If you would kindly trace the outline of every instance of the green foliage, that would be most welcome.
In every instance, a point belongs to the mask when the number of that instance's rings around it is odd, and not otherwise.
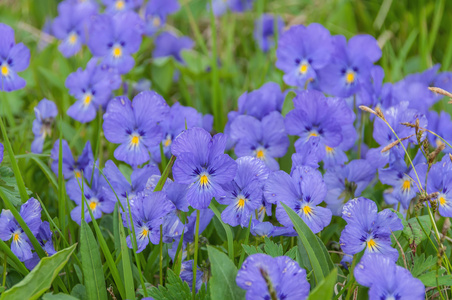
[[[45,291],[49,289],[52,282],[58,275],[61,269],[65,266],[76,247],[76,244],[71,246],[58,252],[52,256],[43,258],[33,270],[20,282],[2,294],[1,299],[38,299]]]
[[[417,277],[427,270],[431,268],[432,266],[436,264],[436,259],[434,256],[430,256],[425,259],[425,254],[423,253],[414,258],[414,264],[411,270],[413,277]]]
[[[14,177],[14,175],[11,169],[3,165],[1,166],[0,167],[0,189],[10,200],[12,204],[16,206],[21,204],[21,200],[19,191],[17,187],[16,181]]]
[[[410,244],[414,243],[417,245],[427,238],[426,233],[430,234],[431,228],[432,230],[432,225],[430,221],[429,216],[421,216],[416,218],[412,218],[407,221],[401,219],[404,226],[402,233],[409,242]]]
[[[313,289],[308,297],[308,300],[327,299],[331,299],[333,295],[334,289],[334,285],[336,284],[337,274],[337,270],[335,267],[328,276],[327,276]]]

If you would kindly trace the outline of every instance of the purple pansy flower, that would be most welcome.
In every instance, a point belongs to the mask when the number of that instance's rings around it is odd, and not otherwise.
[[[25,261],[32,258],[32,249],[27,236],[12,214],[10,210],[3,209],[0,216],[0,239],[4,241],[8,241],[12,238],[11,247],[12,251],[20,261]],[[37,235],[39,231],[41,223],[41,207],[39,201],[33,198],[31,198],[21,206],[19,213],[27,225],[33,235]]]
[[[172,152],[177,158],[173,168],[173,175],[176,182],[187,184],[191,184],[187,194],[188,203],[193,207],[197,209],[202,209],[208,207],[212,198],[224,196],[225,192],[221,185],[229,182],[233,180],[236,174],[237,166],[236,162],[224,152],[226,144],[226,136],[222,134],[218,134],[213,137],[204,129],[195,127],[187,130],[180,134],[174,141],[171,147]]]
[[[106,12],[113,14],[124,13],[130,11],[132,11],[138,8],[142,5],[143,0],[102,0],[103,4],[106,5]]]
[[[192,289],[193,281],[193,267],[194,261],[192,260],[188,260],[181,263],[180,278],[187,283],[191,290]],[[196,292],[198,292],[202,285],[203,281],[203,272],[197,267],[196,279],[196,283],[195,288],[196,288]]]
[[[307,299],[310,289],[310,285],[307,280],[306,275],[306,271],[299,266],[297,262],[286,256],[282,256],[274,258],[268,255],[257,253],[249,256],[244,262],[236,277],[236,282],[238,286],[246,291],[246,300],[263,299],[271,299],[276,296],[276,299]]]
[[[152,91],[147,91],[141,93],[134,97],[133,102],[126,97],[118,97],[110,101],[104,116],[103,128],[106,139],[112,143],[121,144],[114,152],[115,158],[134,166],[144,163],[150,159],[149,152],[150,148],[159,144],[163,137],[163,133],[159,123],[166,118],[169,108],[164,99],[159,95]]]
[[[382,52],[375,38],[369,35],[357,35],[353,37],[347,42],[344,36],[339,35],[333,37],[334,51],[331,57],[331,63],[327,64],[323,69],[319,71],[320,83],[322,90],[332,95],[344,97],[348,97],[358,92],[362,82],[368,80],[370,76],[370,71],[373,67],[373,63],[380,59]]]
[[[285,74],[283,78],[285,83],[289,85],[296,86],[303,88],[311,81],[317,81],[318,71],[329,63],[332,53],[334,49],[331,36],[328,30],[318,23],[313,23],[306,27],[302,25],[293,26],[282,34],[278,42],[276,67],[282,70]]]
[[[252,220],[252,224],[251,229],[250,231],[252,235],[257,236],[264,237],[287,236],[297,236],[296,232],[293,228],[287,227],[274,226],[272,223],[268,222],[261,222],[258,220]]]
[[[249,156],[237,158],[237,172],[234,180],[222,185],[227,194],[226,196],[218,198],[218,202],[229,206],[224,209],[221,215],[223,222],[233,226],[249,227],[248,226],[250,218],[261,205],[263,197],[263,192],[262,190],[264,182],[267,178],[270,172],[266,165],[260,160]]]
[[[75,72],[70,74],[66,80],[65,85],[69,89],[69,93],[78,100],[68,109],[67,114],[74,119],[80,122],[84,123],[92,121],[96,116],[96,112],[100,106],[105,107],[110,99],[112,98],[112,91],[120,87],[121,79],[116,70],[105,65],[97,65],[97,59],[93,59],[89,61],[85,70],[79,69]]]
[[[231,11],[236,12],[244,12],[244,11],[252,9],[253,4],[254,0],[213,0],[212,2],[212,6],[213,12],[215,16],[221,16],[227,11],[228,7]],[[210,5],[209,3],[208,6]]]
[[[42,153],[43,149],[44,141],[46,137],[51,135],[51,131],[54,120],[58,113],[55,103],[46,99],[42,99],[34,109],[36,118],[33,122],[32,130],[35,138],[31,145],[31,151],[34,153]]]
[[[452,217],[452,170],[448,169],[447,165],[442,162],[438,162],[431,167],[428,177],[427,192],[430,193],[438,192],[439,193],[436,199],[437,206],[439,214],[444,217]],[[448,157],[445,158],[449,159]]]
[[[255,21],[254,38],[256,42],[262,51],[266,52],[274,47],[275,23],[276,21],[276,27],[279,36],[284,26],[284,20],[280,17],[275,18],[275,17],[269,14],[264,14]]]
[[[124,74],[131,70],[135,63],[132,54],[138,51],[141,43],[141,36],[143,28],[143,22],[136,13],[130,11],[112,16],[106,14],[97,16],[92,22],[89,34],[90,38],[88,42],[89,47],[94,56],[102,58],[102,62],[109,66],[117,69],[120,74]]]
[[[146,21],[145,29],[145,34],[149,36],[153,36],[160,28],[162,28],[166,21],[167,15],[177,12],[180,8],[180,3],[176,0],[151,0],[146,4],[145,17],[145,23]]]
[[[155,192],[145,195],[137,195],[130,204],[130,208],[136,236],[137,246],[137,253],[143,251],[150,241],[152,244],[158,244],[160,240],[160,227],[163,223],[165,218],[171,211],[175,210],[174,204],[168,200],[165,193],[160,191],[161,192]],[[132,227],[130,221],[129,211],[127,211],[122,213],[123,224],[132,231]],[[127,238],[127,243],[129,248],[133,248],[130,234]]]
[[[393,231],[402,230],[403,226],[401,221],[396,214],[388,209],[386,209],[378,213],[377,205],[371,200],[361,197],[352,200],[346,203],[343,208],[342,215],[347,224],[341,234],[340,243],[343,252],[347,254],[353,255],[365,249],[365,255],[372,253],[380,253],[391,259],[395,262],[398,257],[398,251],[391,247],[391,234]]]
[[[289,146],[290,142],[285,130],[284,119],[279,112],[272,112],[260,121],[256,118],[248,115],[243,115],[239,116],[232,122],[230,130],[230,135],[233,140],[237,141],[235,148],[235,152],[238,157],[247,156],[253,156],[262,160],[272,170],[279,170],[279,165],[275,158],[284,156]]]
[[[0,91],[4,91],[9,92],[23,88],[26,84],[25,80],[17,75],[17,72],[23,71],[28,67],[30,59],[30,51],[23,43],[15,44],[14,30],[6,24],[0,23]]]
[[[188,37],[178,37],[169,32],[163,32],[155,39],[155,48],[152,55],[155,58],[172,56],[177,62],[184,63],[181,55],[181,51],[187,49],[193,49],[194,42]]]
[[[413,277],[411,273],[406,269],[397,265],[389,258],[380,254],[373,254],[364,256],[354,269],[354,274],[357,282],[361,285],[370,288],[368,294],[370,300],[380,300],[401,299],[420,300],[425,299],[425,288],[422,282],[418,279]]]
[[[62,40],[58,47],[59,51],[66,57],[74,56],[81,48],[87,39],[87,33],[89,29],[91,17],[97,13],[97,5],[84,5],[67,1],[63,1],[58,6],[58,15],[54,20],[52,24],[52,31],[57,39]]]
[[[90,141],[87,141],[84,148],[82,153],[78,159],[74,159],[70,148],[66,140],[62,140],[62,173],[65,180],[68,180],[74,177],[81,178],[82,174],[89,165],[94,162],[94,159],[91,146]],[[58,176],[59,170],[59,140],[56,140],[51,151],[51,155],[52,163],[51,168],[57,177]]]
[[[440,112],[439,114],[435,111],[429,111],[427,115],[429,131],[430,130],[434,132],[445,140],[450,144],[452,144],[452,124],[451,115],[444,111]],[[439,138],[432,134],[428,134],[427,136],[431,144],[437,146],[441,143],[443,143]],[[447,146],[443,151],[446,153],[452,153],[452,149]]]
[[[39,243],[44,250],[47,255],[47,256],[51,256],[56,253],[53,243],[52,238],[53,233],[50,229],[50,227],[49,222],[45,221],[40,224],[39,230],[36,236],[37,239]],[[40,259],[37,253],[35,252],[34,252],[31,259],[24,261],[25,266],[30,270],[31,270],[39,263]]]
[[[296,167],[290,175],[282,171],[277,171],[270,174],[265,184],[264,191],[264,196],[267,201],[278,205],[276,211],[276,217],[281,224],[288,227],[294,226],[281,203],[285,204],[294,210],[298,214],[314,233],[318,233],[331,222],[332,214],[329,209],[319,206],[318,205],[324,200],[327,193],[327,188],[319,171],[306,166],[304,167]]]

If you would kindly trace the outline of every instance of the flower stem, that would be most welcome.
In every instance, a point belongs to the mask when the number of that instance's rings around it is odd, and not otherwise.
[[[163,285],[163,227],[164,226],[160,225],[160,232],[159,251],[159,279],[160,285],[164,286]]]
[[[199,232],[200,212],[199,210],[196,210],[196,216],[195,235],[195,250],[194,254],[193,271],[192,293],[192,299],[194,300],[196,295],[196,280],[197,272],[198,252]]]
[[[252,216],[251,214],[250,219],[246,233],[245,241],[243,245],[242,243],[242,247],[244,245],[248,245],[249,239],[250,230],[252,221]],[[244,249],[242,249],[242,251],[239,262],[238,268],[240,269],[243,262],[244,261],[245,253]]]

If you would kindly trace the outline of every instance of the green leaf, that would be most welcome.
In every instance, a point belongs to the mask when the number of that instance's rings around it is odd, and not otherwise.
[[[267,237],[265,239],[265,243],[264,247],[265,253],[273,257],[283,256],[284,252],[283,251],[282,245],[279,245],[272,241]]]
[[[21,199],[19,191],[17,187],[16,178],[15,180],[14,175],[10,168],[9,168],[5,166],[0,166],[0,188],[4,194],[8,197],[10,201],[13,205],[17,206],[21,204]]]
[[[260,248],[252,245],[248,245],[242,244],[242,247],[244,250],[248,255],[252,255],[258,253],[264,253]]]
[[[107,294],[99,249],[97,242],[90,228],[86,222],[82,221],[81,227],[80,248],[82,267],[87,296],[88,299],[107,299]]]
[[[210,63],[210,59],[207,57],[195,51],[189,50],[183,50],[185,51],[181,51],[181,55],[188,69],[195,74],[200,74],[205,72],[208,67]]]
[[[331,272],[331,268],[332,264],[330,256],[324,254],[328,252],[327,251],[324,245],[304,222],[299,215],[295,213],[292,209],[283,203],[281,203],[292,222],[299,236],[302,245],[306,251],[306,255],[312,268],[315,280],[318,285],[323,279],[326,276]],[[301,247],[298,248],[302,251]]]
[[[431,271],[418,277],[419,281],[420,279],[424,285],[428,287],[438,287],[436,275],[436,271]],[[445,276],[440,276],[438,277],[438,281],[439,285],[441,285],[452,286],[452,277],[451,275],[447,275]]]
[[[432,227],[430,221],[429,216],[425,215],[426,216],[421,216],[417,218],[412,218],[406,222],[404,222],[404,228],[402,233],[411,245],[413,242],[418,245],[428,237],[424,234],[424,229],[428,233],[430,233]],[[422,226],[419,224],[418,218]]]
[[[86,293],[86,289],[84,285],[80,284],[76,284],[72,289],[70,294],[78,299],[83,300],[87,299]]]
[[[39,157],[33,156],[31,156],[31,159],[36,162],[37,166],[38,165],[45,175],[55,188],[58,192],[58,184],[54,174],[49,167],[40,160]]]
[[[285,116],[286,116],[288,112],[294,109],[294,105],[293,100],[294,99],[296,95],[295,92],[291,91],[287,93],[283,104],[282,111],[282,115]]]
[[[75,244],[58,252],[50,257],[44,257],[32,271],[21,281],[10,289],[3,293],[1,299],[38,299],[44,292],[50,288],[51,284],[58,275],[60,271],[66,264],[70,256],[77,246]]]
[[[223,253],[211,246],[207,246],[208,254],[209,259],[211,263],[212,278],[210,279],[211,291],[212,291],[211,296],[212,300],[219,299],[244,299],[245,291],[238,287],[236,283],[237,269],[233,262],[229,259],[227,255]]]
[[[159,59],[153,61],[151,68],[151,72],[153,87],[155,86],[159,92],[166,96],[173,82],[174,67],[174,63],[172,59],[163,60]]]
[[[298,251],[298,246],[294,246],[285,253],[285,256],[287,256],[294,260],[296,259],[296,255]]]
[[[425,271],[429,269],[434,265],[436,264],[436,259],[434,256],[430,256],[426,259],[425,260],[425,255],[423,252],[420,256],[416,256],[414,260],[414,264],[411,270],[413,277],[417,277]]]
[[[168,300],[191,299],[192,296],[191,290],[187,283],[185,282],[170,269],[168,269],[168,274],[167,282],[166,286],[159,285],[159,288],[154,287],[150,288],[148,292],[149,292],[150,296],[157,300]]]
[[[309,295],[308,300],[327,299],[332,299],[333,294],[334,290],[334,285],[336,284],[337,274],[337,270],[338,269],[334,268],[329,275],[324,278]]]
[[[78,300],[78,298],[72,296],[67,294],[60,293],[56,294],[50,293],[46,293],[42,298],[42,300]]]
[[[125,291],[126,295],[126,299],[135,299],[135,292],[131,262],[130,257],[129,249],[127,245],[125,231],[120,218],[121,218],[119,213],[114,217],[118,219],[120,242],[122,258],[122,262],[124,281]]]

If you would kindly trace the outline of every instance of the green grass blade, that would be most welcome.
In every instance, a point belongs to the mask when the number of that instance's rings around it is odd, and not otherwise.
[[[48,166],[42,162],[39,158],[35,156],[31,156],[31,158],[40,168],[48,179],[50,183],[54,186],[55,190],[58,191],[59,189],[58,183],[56,179],[54,174]]]
[[[161,191],[163,188],[164,184],[165,184],[170,172],[172,168],[172,166],[176,158],[175,156],[171,156],[171,158],[163,173],[156,186],[154,190],[154,192],[157,191]]]
[[[218,208],[214,205],[213,200],[209,206],[209,207],[214,213],[215,215],[222,225],[226,233],[228,246],[228,253],[229,257],[233,262],[234,260],[234,254],[233,237],[232,232],[230,227],[222,221],[220,212],[219,212]]]
[[[118,223],[122,257],[122,261],[124,280],[126,299],[135,299],[135,290],[134,286],[132,268],[130,258],[129,249],[127,245],[125,231],[122,225],[120,213],[114,218],[118,218],[119,224]]]
[[[333,295],[334,291],[334,287],[336,283],[337,277],[337,270],[335,267],[330,273],[329,275],[325,277],[323,281],[318,284],[315,288],[309,295],[308,300],[325,299],[331,299]]]

